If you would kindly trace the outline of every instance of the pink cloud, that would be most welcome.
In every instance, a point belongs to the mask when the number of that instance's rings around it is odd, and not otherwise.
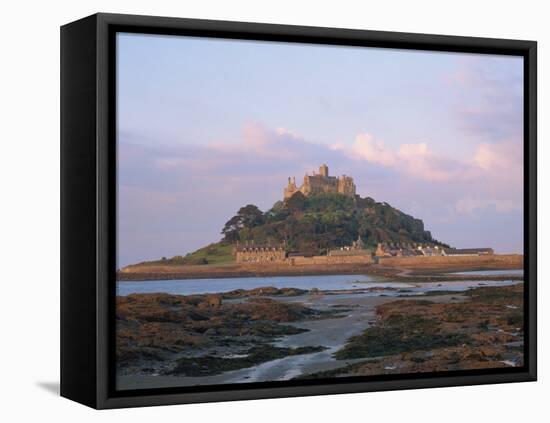
[[[496,144],[486,143],[482,143],[478,145],[474,158],[474,162],[482,169],[488,171],[492,171],[500,169],[509,172],[511,171],[517,174],[517,172],[522,172],[523,164],[523,153],[520,142],[515,142],[509,141]]]
[[[490,207],[494,207],[497,212],[503,213],[522,209],[518,202],[510,199],[492,199],[469,196],[461,198],[456,202],[455,207],[456,212],[463,214],[474,214],[477,210]]]
[[[370,134],[359,134],[355,139],[350,154],[354,158],[378,164],[382,166],[391,168],[401,173],[405,173],[409,176],[424,180],[440,182],[448,180],[456,174],[457,162],[444,158],[433,153],[428,147],[427,143],[417,143],[401,144],[398,150],[394,151],[386,147],[383,141],[376,139]]]
[[[478,144],[471,158],[466,160],[459,160],[435,154],[426,143],[403,143],[395,150],[387,147],[382,140],[377,139],[371,134],[365,133],[357,136],[351,148],[347,151],[348,156],[356,160],[372,163],[391,170],[408,179],[439,184],[443,184],[458,194],[451,212],[461,214],[472,214],[481,209],[493,208],[498,212],[522,211],[523,206],[522,198],[523,188],[523,158],[521,142],[511,141],[496,143],[482,143]],[[340,150],[345,148],[339,145]]]
[[[456,204],[457,212],[471,213],[477,209],[488,207],[493,207],[499,212],[506,212],[523,209],[523,150],[520,142],[507,141],[493,144],[483,143],[478,145],[472,160],[472,166],[466,171],[463,179],[476,184],[477,196],[471,195],[461,198]]]
[[[248,122],[243,126],[241,139],[234,143],[223,142],[209,145],[208,148],[215,152],[252,155],[264,158],[281,159],[289,160],[299,158],[302,150],[316,144],[308,141],[294,132],[280,127],[275,130],[271,130],[256,122]]]
[[[365,133],[364,134],[360,134],[356,137],[352,147],[352,153],[362,159],[385,166],[394,167],[397,161],[395,153],[387,150],[382,140],[376,140],[371,134]]]
[[[498,222],[499,231],[482,243],[510,245],[510,239],[522,239],[508,232],[519,226],[515,223],[522,212],[523,179],[522,140],[511,138],[504,142],[480,142],[472,150],[468,158],[461,160],[435,152],[429,142],[407,143],[391,147],[371,133],[358,134],[351,144],[339,142],[329,145],[312,141],[294,131],[285,128],[271,129],[256,123],[247,123],[237,138],[226,137],[224,145],[160,145],[146,146],[124,142],[119,145],[119,194],[123,204],[120,208],[123,245],[130,252],[134,245],[151,245],[151,250],[145,257],[174,254],[200,247],[205,239],[217,241],[221,225],[243,205],[252,202],[265,211],[282,197],[282,191],[288,176],[302,177],[303,173],[316,169],[320,163],[327,163],[333,175],[345,173],[354,177],[360,195],[372,197],[379,201],[386,201],[404,211],[422,219],[437,238],[452,243],[472,244],[482,229]],[[174,241],[169,245],[164,245],[161,238],[167,234]]]

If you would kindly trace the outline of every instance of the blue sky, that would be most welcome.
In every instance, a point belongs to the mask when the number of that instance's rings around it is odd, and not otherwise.
[[[354,177],[359,194],[389,203],[421,219],[436,238],[459,247],[491,246],[500,252],[521,252],[523,248],[522,111],[523,62],[519,57],[209,39],[171,36],[118,34],[117,83],[118,208],[118,265],[186,253],[218,239],[221,228],[240,206],[253,202],[264,211],[280,198],[288,175],[298,179],[327,162],[332,174],[346,174]]]

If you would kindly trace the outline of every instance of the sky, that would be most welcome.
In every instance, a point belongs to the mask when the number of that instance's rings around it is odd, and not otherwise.
[[[221,238],[220,230],[241,206],[252,203],[265,211],[282,198],[288,176],[295,176],[297,182],[326,162],[331,175],[345,174],[354,178],[358,194],[393,206],[420,219],[435,238],[456,247],[493,247],[498,253],[523,252],[523,61],[522,57],[236,40],[118,33],[117,44],[117,267],[141,261],[185,254]]]

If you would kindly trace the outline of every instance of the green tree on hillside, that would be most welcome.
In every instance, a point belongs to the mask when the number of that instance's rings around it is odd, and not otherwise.
[[[246,228],[249,229],[264,224],[264,215],[260,209],[254,205],[250,204],[240,208],[236,215],[231,218],[224,226],[221,233],[223,234],[226,241],[236,241],[240,239],[239,235],[239,231]]]

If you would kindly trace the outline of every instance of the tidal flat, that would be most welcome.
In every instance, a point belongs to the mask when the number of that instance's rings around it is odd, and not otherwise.
[[[225,384],[312,378],[459,370],[463,369],[520,366],[523,360],[523,310],[522,301],[523,283],[516,280],[504,280],[497,280],[427,283],[396,283],[380,281],[350,281],[350,285],[340,289],[268,287],[189,295],[158,293],[131,294],[117,297],[117,389],[124,389]]]

